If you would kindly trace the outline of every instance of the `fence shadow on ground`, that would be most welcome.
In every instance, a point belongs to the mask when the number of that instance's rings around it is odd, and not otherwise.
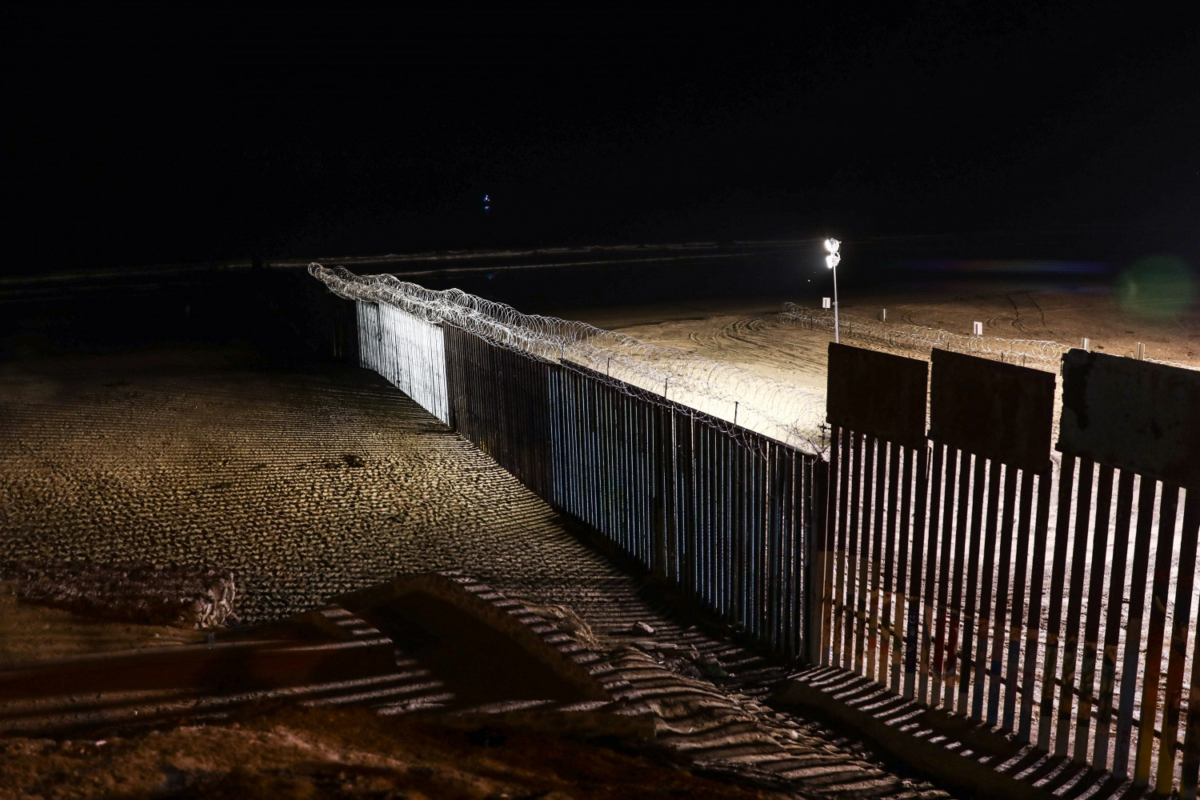
[[[598,334],[559,320],[531,317],[460,293],[433,293],[386,276],[364,278],[314,265],[309,271],[341,296],[356,300],[360,359],[486,452],[555,508],[583,522],[659,579],[761,647],[789,660],[861,675],[903,702],[968,721],[1056,762],[1053,770],[1025,769],[1024,780],[1062,795],[1091,767],[1110,771],[1117,784],[1195,797],[1200,753],[1200,690],[1193,616],[1200,500],[1200,372],[1072,350],[1062,357],[1061,468],[1050,460],[1056,378],[1052,372],[935,348],[929,363],[831,344],[827,414],[832,430],[827,462],[793,424],[780,439],[731,421],[645,387],[642,352],[615,371],[593,347]],[[775,413],[765,404],[755,412],[763,420]]]

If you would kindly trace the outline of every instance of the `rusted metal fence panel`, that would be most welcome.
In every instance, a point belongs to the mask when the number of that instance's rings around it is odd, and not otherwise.
[[[1075,762],[1099,766],[1157,791],[1195,797],[1200,761],[1200,703],[1197,692],[1195,609],[1200,482],[1200,381],[1181,369],[1073,352],[1064,359],[1064,406],[1059,466],[1051,463],[1054,375],[960,355],[934,352],[930,399],[930,442],[909,451],[880,435],[910,429],[920,403],[887,395],[888,387],[917,386],[912,376],[880,379],[892,365],[880,354],[854,354],[841,347],[830,354],[830,483],[817,622],[820,662],[854,670],[912,698],[997,728]],[[1155,412],[1153,398],[1168,408]]]
[[[910,695],[916,668],[916,648],[921,595],[920,542],[908,520],[916,497],[917,518],[924,519],[926,480],[924,432],[927,365],[923,362],[831,343],[829,350],[828,420],[831,427],[830,475],[821,570],[813,574],[823,584],[812,630],[821,632],[820,663],[854,670],[899,688],[902,682]]]
[[[1047,525],[1051,418],[1054,392],[1054,376],[1016,366],[937,351],[932,360],[930,428],[935,465],[930,481],[932,513],[927,533],[931,566],[936,557],[937,576],[928,628],[931,640],[931,690],[926,703],[1026,736],[1034,711],[1033,694],[1041,616],[1042,573],[1039,565],[1044,556]],[[1036,486],[1038,511],[1034,512]]]
[[[1157,480],[1200,489],[1200,383],[1200,372],[1082,350],[1072,350],[1063,357],[1064,385],[1060,440],[1060,450]]]
[[[828,350],[827,416],[830,424],[860,432],[870,431],[880,438],[910,446],[924,445],[928,370],[926,362],[830,342]]]
[[[1183,691],[1196,683],[1196,659],[1188,655],[1187,638],[1195,636],[1193,603],[1200,504],[1200,375],[1187,370],[1073,350],[1064,357],[1064,401],[1059,445],[1065,466],[1079,464],[1080,488],[1075,497],[1075,527],[1077,542],[1086,537],[1092,463],[1100,464],[1088,593],[1074,580],[1070,589],[1074,608],[1076,588],[1089,604],[1084,634],[1083,665],[1078,687],[1073,685],[1074,647],[1069,638],[1063,661],[1057,744],[1062,750],[1074,735],[1073,758],[1088,757],[1142,787],[1154,782],[1154,791],[1165,795],[1178,788],[1184,796],[1195,796],[1195,775],[1187,758],[1187,738],[1196,732],[1186,730],[1182,765],[1178,760]],[[1090,606],[1106,602],[1104,648],[1098,689],[1091,673],[1098,648],[1100,610]],[[1111,554],[1105,552],[1110,501],[1115,474],[1117,487]],[[1095,596],[1109,571],[1107,596]],[[1070,712],[1073,699],[1079,706],[1073,725]],[[1093,734],[1090,714],[1093,702],[1097,709]],[[1122,633],[1124,637],[1123,658],[1116,658]],[[1130,535],[1133,539],[1132,563],[1127,563]]]
[[[983,457],[1037,473],[1049,469],[1055,378],[1052,374],[1024,367],[935,349],[931,358],[932,374],[930,389],[930,438]]]

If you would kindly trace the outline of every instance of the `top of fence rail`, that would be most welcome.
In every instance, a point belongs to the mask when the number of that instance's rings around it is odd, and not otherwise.
[[[864,433],[870,433],[907,446],[923,446],[926,436],[926,408],[929,365],[924,361],[842,344],[830,342],[828,355],[827,392],[827,417],[830,424]]]
[[[1178,485],[1200,489],[1200,463],[1195,454],[1200,451],[1200,372],[1103,354],[1072,350],[1064,360],[1064,405],[1058,450]]]
[[[930,410],[930,439],[1025,470],[1042,473],[1049,469],[1056,382],[1055,376],[1036,369],[972,357],[936,348],[931,357]]]
[[[632,337],[579,322],[545,316],[524,314],[505,304],[495,302],[455,289],[434,291],[388,274],[359,276],[341,267],[329,268],[313,262],[307,270],[340,297],[396,307],[429,322],[461,328],[495,344],[571,367],[582,367],[612,380],[614,386],[632,385],[697,412],[732,433],[744,428],[815,455],[823,451],[824,398],[792,385],[722,362],[673,348],[652,345]]]

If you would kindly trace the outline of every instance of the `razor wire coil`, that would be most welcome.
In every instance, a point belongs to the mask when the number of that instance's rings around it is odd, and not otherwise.
[[[997,337],[971,336],[913,324],[885,324],[859,317],[841,314],[839,324],[844,335],[852,338],[869,340],[892,348],[922,351],[930,351],[936,348],[1015,363],[1055,372],[1059,370],[1062,355],[1069,351],[1070,347],[1054,341],[1027,339],[1005,339]],[[834,315],[831,311],[807,309],[788,301],[779,315],[781,322],[802,326],[814,330],[834,331]]]
[[[827,444],[823,440],[824,398],[775,379],[753,373],[734,365],[673,348],[649,344],[627,335],[556,317],[524,314],[507,305],[456,290],[432,290],[387,274],[359,276],[341,267],[330,268],[312,262],[307,271],[342,298],[391,306],[430,323],[456,327],[494,344],[573,369],[586,369],[588,373],[624,391],[636,391],[686,410],[735,436],[741,429],[750,430],[812,454],[822,452]]]

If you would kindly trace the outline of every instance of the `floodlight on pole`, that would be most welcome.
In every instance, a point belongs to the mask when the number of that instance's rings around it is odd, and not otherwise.
[[[836,267],[840,263],[841,257],[839,252],[840,246],[840,241],[832,238],[827,238],[824,243],[827,251],[826,262],[827,266],[833,273],[833,282],[834,290],[833,307],[835,314],[835,342],[840,343],[840,336],[837,293],[836,272]]]

